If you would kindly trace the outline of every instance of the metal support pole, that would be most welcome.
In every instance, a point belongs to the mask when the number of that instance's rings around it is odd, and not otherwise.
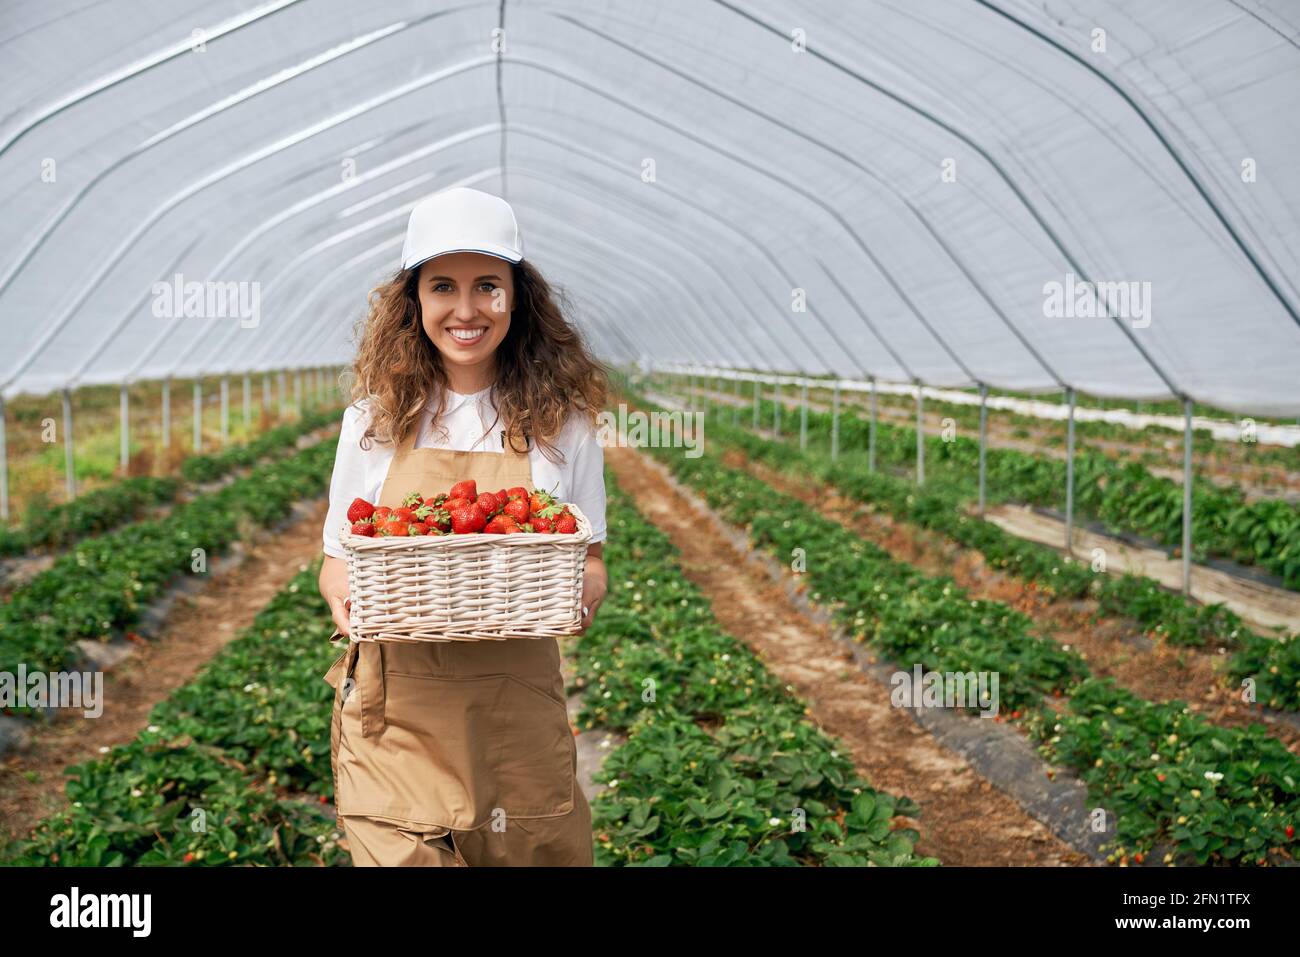
[[[774,438],[779,440],[781,435],[781,411],[783,398],[780,381],[774,384],[774,402],[773,425]]]
[[[303,410],[303,375],[302,370],[297,370],[294,376],[294,406],[295,414],[301,417]]]
[[[1191,597],[1192,510],[1192,492],[1193,470],[1192,466],[1193,432],[1192,424],[1193,408],[1192,399],[1184,397],[1185,423],[1183,494],[1183,536],[1182,551],[1183,595]]]
[[[76,496],[75,457],[73,434],[73,425],[70,392],[66,387],[62,392],[62,404],[65,456],[65,485],[67,500],[72,501]]]
[[[162,448],[166,451],[170,446],[171,419],[170,410],[170,378],[164,378],[162,386],[161,407]]]
[[[0,396],[0,519],[8,520],[9,516],[9,498],[8,473],[6,423],[6,413],[3,396]]]
[[[800,431],[800,450],[806,449],[807,443],[808,407],[808,382],[807,377],[803,377],[801,385],[801,408]]]
[[[916,480],[918,485],[923,485],[925,480],[924,432],[923,427],[923,405],[922,386],[919,379],[915,382],[917,390],[916,408]]]
[[[758,374],[756,373],[753,380],[753,398],[752,427],[756,432],[760,425],[761,382]]]
[[[128,388],[126,384],[121,384],[119,391],[120,421],[120,466],[123,477],[128,476],[130,452],[129,431],[129,403]]]
[[[739,407],[741,403],[740,390],[740,380],[738,372],[733,379],[733,396],[734,400],[732,408],[732,427],[738,427],[739,417]]]
[[[229,435],[229,386],[228,377],[223,376],[220,381],[220,423],[221,443],[224,447],[228,443]]]
[[[196,453],[201,452],[202,446],[202,393],[201,380],[195,379],[193,386],[193,448]]]
[[[838,453],[839,431],[840,401],[840,390],[838,377],[833,384],[832,405],[831,458],[833,462],[837,460]]]
[[[242,394],[243,418],[245,437],[246,439],[251,431],[251,407],[250,384],[250,375],[245,373],[242,378]]]
[[[272,407],[272,395],[270,373],[264,373],[262,380],[262,406],[261,410],[263,415],[269,415]]]
[[[695,411],[696,403],[694,381],[694,374],[690,373],[687,377],[687,406],[691,411]]]
[[[1075,432],[1075,390],[1068,386],[1067,390],[1068,413],[1067,426],[1066,530],[1065,535],[1065,546],[1067,555],[1073,555],[1073,522],[1074,488]]]
[[[874,375],[870,380],[870,407],[868,447],[868,470],[874,473],[876,466],[877,394],[877,384]]]
[[[286,377],[286,372],[280,369],[277,374],[278,397],[276,407],[276,416],[277,420],[283,418],[286,401],[287,386]]]
[[[987,437],[987,386],[981,382],[980,387],[979,447],[979,516],[984,517],[986,506],[986,478],[987,474],[986,465]]]

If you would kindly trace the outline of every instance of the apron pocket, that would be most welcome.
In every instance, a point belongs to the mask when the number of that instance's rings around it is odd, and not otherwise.
[[[575,779],[572,736],[564,704],[535,687],[509,674],[455,677],[387,672],[385,676],[385,729],[383,735],[353,756],[365,776],[351,775],[369,792],[348,803],[368,806],[387,805],[406,817],[465,831],[502,820],[508,828],[510,819],[564,815],[572,810]]]

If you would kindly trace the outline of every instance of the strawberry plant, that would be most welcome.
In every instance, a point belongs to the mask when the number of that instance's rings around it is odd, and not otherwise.
[[[576,722],[626,732],[629,740],[609,754],[597,778],[608,785],[592,804],[598,865],[659,866],[935,865],[936,859],[915,857],[916,830],[899,823],[918,813],[914,802],[873,790],[831,740],[806,719],[804,703],[790,695],[747,646],[721,631],[699,591],[681,573],[672,544],[631,506],[607,471],[609,540],[605,554],[612,586],[599,615],[578,641],[576,682],[583,691],[583,705]]]
[[[67,808],[40,822],[33,833],[3,851],[4,863],[31,866],[215,865],[294,866],[345,865],[351,862],[338,845],[335,821],[323,803],[332,792],[329,752],[332,690],[320,677],[338,652],[325,641],[331,631],[328,612],[314,585],[319,566],[313,563],[294,577],[237,637],[190,682],[152,710],[147,728],[103,757],[68,768]]]
[[[176,508],[163,519],[129,525],[116,532],[83,541],[47,569],[16,590],[0,609],[0,669],[14,673],[23,661],[29,670],[58,671],[75,663],[77,638],[106,639],[137,622],[140,612],[176,575],[193,573],[194,549],[202,549],[210,561],[238,538],[248,519],[260,526],[282,519],[294,501],[319,493],[327,486],[337,439],[329,439],[284,459],[257,468],[248,476]]]

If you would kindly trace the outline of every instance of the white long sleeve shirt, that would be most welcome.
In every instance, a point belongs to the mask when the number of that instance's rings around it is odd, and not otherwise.
[[[552,462],[536,445],[529,452],[534,487],[550,490],[559,500],[576,504],[592,523],[592,544],[606,539],[606,499],[603,450],[595,430],[582,416],[570,416],[553,444],[564,459],[561,463]],[[346,557],[339,540],[339,531],[346,519],[347,509],[355,498],[377,502],[396,449],[373,440],[368,451],[358,445],[369,421],[368,401],[363,399],[345,409],[331,483],[329,511],[323,529],[323,553],[338,558]],[[501,422],[494,423],[495,413],[488,388],[468,396],[448,390],[442,424],[446,429],[446,435],[432,426],[434,403],[430,403],[423,414],[415,447],[503,452]]]

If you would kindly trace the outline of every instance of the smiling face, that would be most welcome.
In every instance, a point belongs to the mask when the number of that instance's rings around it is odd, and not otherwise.
[[[507,334],[514,305],[514,288],[511,264],[504,259],[476,252],[455,252],[438,256],[421,264],[418,285],[422,325],[428,338],[438,350],[457,391],[476,390],[491,380],[494,353]],[[468,384],[457,389],[456,379]]]

